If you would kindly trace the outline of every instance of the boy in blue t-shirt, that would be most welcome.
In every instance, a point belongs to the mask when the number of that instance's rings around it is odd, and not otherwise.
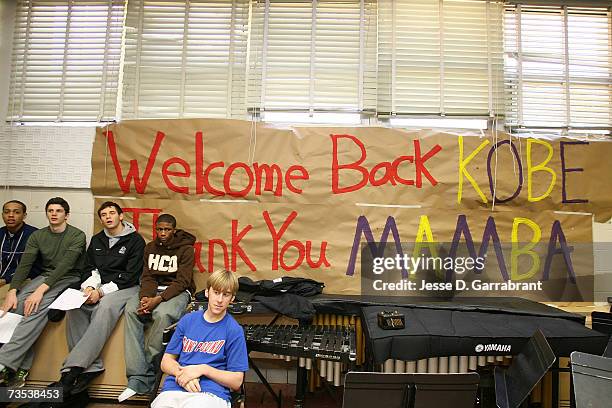
[[[220,270],[211,274],[207,282],[206,294],[208,298],[208,308],[204,311],[193,312],[180,319],[173,336],[165,351],[161,365],[162,371],[168,375],[164,383],[162,391],[152,404],[152,408],[201,407],[221,407],[225,408],[230,406],[230,390],[238,390],[243,382],[244,374],[248,369],[248,357],[243,329],[226,310],[238,289],[238,280],[232,272]]]

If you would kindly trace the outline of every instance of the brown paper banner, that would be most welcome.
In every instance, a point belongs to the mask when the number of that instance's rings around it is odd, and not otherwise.
[[[369,240],[377,243],[386,240],[388,248],[396,248],[396,243],[409,248],[419,241],[424,248],[429,242],[452,243],[457,231],[468,229],[476,248],[480,247],[485,230],[495,232],[502,244],[509,246],[513,240],[519,243],[517,250],[536,237],[540,246],[538,250],[539,268],[532,280],[542,278],[547,256],[556,261],[563,258],[561,253],[550,252],[548,247],[553,234],[553,248],[560,249],[560,231],[566,241],[574,245],[591,243],[592,237],[592,217],[582,215],[560,214],[550,211],[534,212],[501,210],[493,212],[480,210],[455,213],[441,210],[351,205],[305,204],[284,204],[245,202],[209,202],[177,200],[133,200],[117,199],[118,203],[124,208],[127,219],[135,224],[147,241],[153,239],[153,224],[159,213],[171,213],[177,217],[179,227],[196,235],[196,279],[200,288],[203,284],[207,273],[223,267],[255,280],[276,278],[282,276],[302,276],[325,282],[325,293],[360,294],[361,249]],[[491,242],[488,253],[487,268],[499,270]],[[592,276],[592,264],[575,268],[578,274]],[[507,258],[504,265],[511,274],[511,260]],[[525,267],[519,265],[516,275],[525,274]],[[106,199],[97,197],[96,206]],[[465,234],[457,242],[465,243]],[[563,275],[550,277],[566,279],[563,271]]]
[[[606,159],[612,154],[612,142],[561,139],[531,139],[511,137],[503,132],[480,137],[425,131],[408,132],[395,129],[367,127],[359,128],[309,128],[278,129],[259,123],[231,120],[146,120],[128,121],[98,129],[92,155],[92,189],[95,195],[182,200],[247,200],[268,203],[338,205],[361,203],[389,205],[414,205],[460,212],[470,209],[487,209],[503,207],[532,211],[553,210],[594,213],[599,221],[609,219],[612,214],[612,161]]]

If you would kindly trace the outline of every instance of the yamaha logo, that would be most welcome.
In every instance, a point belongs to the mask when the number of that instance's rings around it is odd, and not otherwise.
[[[507,344],[477,344],[475,348],[476,353],[487,352],[503,352],[507,353],[511,352],[511,345]]]
[[[319,358],[331,360],[340,360],[341,358],[340,356],[327,354],[315,353],[315,358]]]

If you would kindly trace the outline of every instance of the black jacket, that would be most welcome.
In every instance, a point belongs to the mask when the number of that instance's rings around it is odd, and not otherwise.
[[[103,229],[92,238],[86,254],[86,265],[82,275],[82,283],[91,276],[91,271],[97,269],[100,275],[102,285],[111,281],[118,286],[119,290],[131,287],[138,284],[143,268],[143,255],[145,244],[144,240],[136,231],[120,237],[118,242],[115,243],[112,248],[109,248],[109,240]]]

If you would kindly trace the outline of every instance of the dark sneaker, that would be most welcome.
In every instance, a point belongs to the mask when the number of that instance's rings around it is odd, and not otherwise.
[[[71,394],[76,384],[77,380],[79,376],[82,372],[84,368],[76,367],[71,367],[68,371],[62,372],[61,377],[57,385],[63,388],[63,394],[66,396]]]
[[[0,386],[8,386],[10,382],[11,381],[12,381],[15,375],[15,374],[12,370],[7,367],[0,371]]]
[[[29,370],[19,368],[15,374],[15,375],[12,380],[11,379],[8,383],[9,387],[14,388],[21,388],[25,386],[27,378],[29,374]]]
[[[77,394],[87,389],[92,380],[100,375],[105,371],[103,370],[100,371],[83,373],[79,375],[73,388],[71,391],[72,394]]]

